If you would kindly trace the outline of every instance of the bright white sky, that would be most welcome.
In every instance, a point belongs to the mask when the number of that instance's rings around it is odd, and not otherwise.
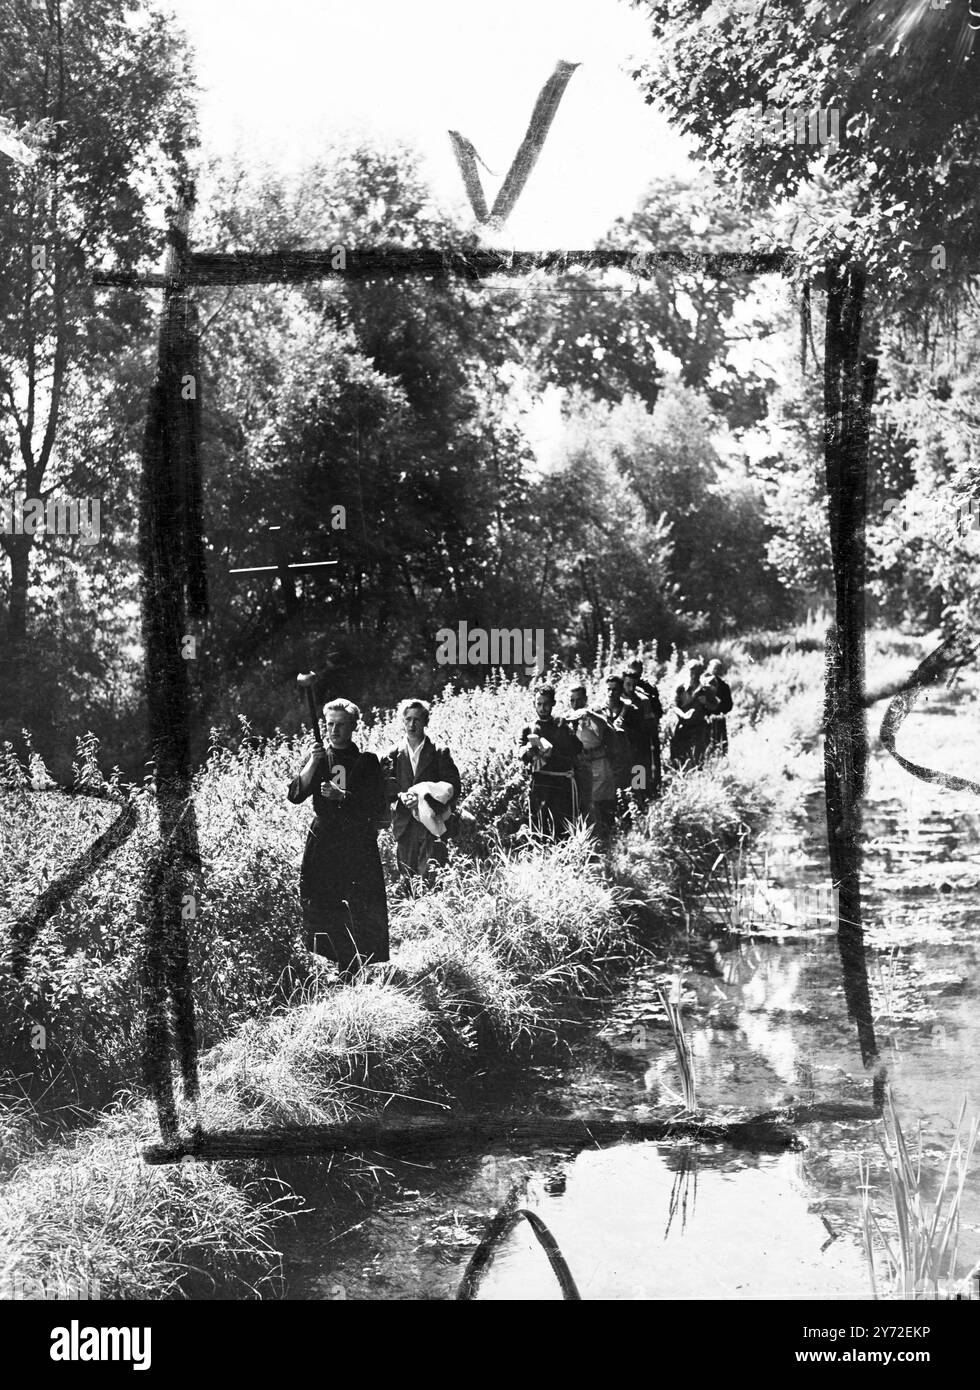
[[[490,204],[524,135],[536,96],[559,58],[582,63],[570,80],[541,157],[510,220],[505,241],[524,248],[590,246],[618,216],[631,213],[649,179],[690,169],[683,142],[644,100],[629,74],[630,58],[649,51],[650,39],[641,14],[621,0],[495,0],[491,6],[456,0],[163,0],[184,26],[196,51],[202,95],[202,135],[207,154],[228,154],[239,148],[249,158],[292,171],[318,154],[329,140],[345,133],[403,140],[418,148],[439,201],[468,207],[447,134],[452,127],[469,138],[496,177],[480,172]]]

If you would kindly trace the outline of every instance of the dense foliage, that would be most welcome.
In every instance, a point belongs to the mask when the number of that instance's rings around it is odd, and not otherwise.
[[[147,363],[138,345],[151,324],[148,301],[138,294],[117,295],[110,314],[91,280],[99,263],[133,271],[160,254],[162,206],[185,173],[194,144],[194,114],[188,55],[180,32],[144,0],[4,0],[0,7],[0,114],[29,135],[37,159],[22,164],[0,156],[0,498],[10,506],[16,499],[84,498],[87,517],[99,506],[98,539],[93,545],[75,536],[0,530],[0,588],[4,678],[0,685],[0,727],[18,736],[29,707],[37,728],[52,727],[130,696],[134,636],[133,463],[142,425]]]
[[[436,633],[446,625],[541,631],[547,660],[589,663],[610,640],[655,641],[659,654],[760,624],[799,619],[826,600],[829,582],[820,418],[819,295],[801,364],[797,291],[776,279],[691,266],[677,271],[566,273],[484,283],[408,278],[201,291],[203,444],[211,610],[191,662],[201,754],[209,725],[232,738],[243,714],[257,735],[296,725],[295,671],[316,668],[326,687],[368,704],[485,680],[487,667],[435,665]],[[152,268],[162,243],[160,213],[193,152],[193,92],[179,33],[142,10],[127,20],[120,0],[92,6],[8,4],[12,45],[0,106],[40,152],[32,169],[0,159],[4,314],[0,318],[0,489],[53,487],[102,499],[102,539],[4,536],[0,581],[8,675],[0,692],[0,730],[25,762],[24,723],[57,776],[67,779],[77,730],[94,730],[108,759],[137,781],[146,771],[134,506],[146,393],[155,347],[150,296],[92,289],[91,265]],[[902,25],[897,3],[878,7],[896,50],[858,61],[863,25],[827,25],[850,7],[671,3],[648,5],[658,53],[638,74],[713,162],[713,176],[654,181],[638,207],[608,230],[606,246],[727,250],[787,240],[816,258],[841,245],[875,251],[882,280],[904,261],[891,231],[902,202],[902,237],[933,236],[924,220],[934,183],[970,198],[951,153],[947,172],[931,125],[909,127],[907,157],[889,147],[866,92],[875,81],[897,103],[954,19],[940,10]],[[924,260],[891,283],[895,312],[873,318],[880,366],[869,530],[874,597],[887,620],[929,624],[971,614],[975,538],[963,527],[952,537],[913,509],[925,497],[954,511],[975,489],[973,369],[978,311],[965,291],[948,304],[924,304],[915,287],[940,288],[945,273]],[[294,179],[228,165],[200,171],[191,243],[227,250],[376,245],[467,246],[473,237],[438,206],[409,149],[340,145]],[[772,148],[747,140],[737,112],[753,105],[839,102],[861,140],[882,145],[862,182],[854,179],[854,145]],[[959,49],[946,101],[964,102]],[[25,255],[37,245],[53,252],[40,270]],[[337,566],[289,571],[287,564],[330,560]],[[950,259],[950,286],[968,286]],[[279,572],[231,574],[263,564]]]

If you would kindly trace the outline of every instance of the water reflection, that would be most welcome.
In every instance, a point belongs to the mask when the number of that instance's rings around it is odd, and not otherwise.
[[[761,1158],[710,1151],[666,1149],[656,1145],[636,1145],[579,1155],[570,1166],[566,1191],[559,1201],[537,1192],[529,1194],[557,1240],[585,1299],[831,1298],[864,1291],[860,1251],[839,1239],[828,1244],[828,1231],[819,1213],[809,1205],[796,1154]],[[551,1299],[559,1295],[546,1263],[523,1233],[518,1230],[501,1252],[480,1294],[492,1299]]]

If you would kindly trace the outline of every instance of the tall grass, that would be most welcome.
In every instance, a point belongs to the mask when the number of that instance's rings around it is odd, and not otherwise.
[[[723,904],[726,881],[739,873],[748,842],[757,834],[771,813],[774,798],[764,770],[754,776],[714,760],[701,769],[689,770],[670,779],[662,795],[628,833],[614,841],[608,854],[612,879],[651,906],[656,915],[680,915],[691,921],[706,906]]]
[[[456,863],[442,873],[440,890],[407,903],[397,921],[402,943],[392,964],[366,972],[350,989],[306,984],[274,1017],[254,1020],[204,1059],[201,1115],[209,1126],[327,1123],[348,1119],[383,1097],[404,1095],[466,1053],[475,1058],[555,1036],[561,1027],[563,1000],[594,990],[607,966],[627,951],[621,892],[605,881],[589,838],[582,832],[562,842],[532,845],[521,851],[498,850],[483,863]]]
[[[971,1159],[980,1133],[980,1118],[966,1126],[964,1099],[934,1200],[930,1204],[925,1195],[927,1176],[923,1172],[923,1143],[920,1129],[914,1155],[906,1139],[890,1087],[886,1089],[881,1141],[892,1207],[886,1218],[879,1216],[871,1204],[870,1162],[864,1157],[859,1162],[862,1203],[862,1240],[874,1297],[917,1299],[948,1296],[956,1280],[962,1197]]]
[[[287,1008],[270,1018],[252,1021],[233,1038],[219,1045],[204,1059],[199,1117],[207,1128],[267,1127],[335,1123],[351,1119],[369,1104],[406,1091],[435,1058],[440,1038],[424,1002],[410,992],[364,978],[348,989],[327,988],[320,996]]]
[[[74,1297],[78,1289],[97,1288],[101,1299],[168,1298],[217,1292],[236,1297],[258,1296],[263,1288],[272,1289],[280,1261],[269,1237],[277,1221],[300,1204],[290,1196],[270,1196],[268,1186],[230,1179],[231,1164],[187,1164],[150,1168],[140,1158],[139,1147],[153,1132],[148,1106],[113,1106],[95,1127],[23,1164],[0,1189],[0,1289],[45,1284],[48,1297]]]
[[[33,1106],[21,1095],[0,1096],[0,1175],[6,1170],[11,1170],[39,1147],[43,1131]]]

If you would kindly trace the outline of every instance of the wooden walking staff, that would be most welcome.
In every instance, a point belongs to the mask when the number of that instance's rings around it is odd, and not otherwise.
[[[187,240],[193,195],[185,189],[179,198],[166,261],[157,373],[150,395],[144,443],[139,534],[144,655],[151,753],[156,769],[157,847],[144,874],[141,914],[145,936],[142,977],[146,1014],[144,1069],[165,1139],[178,1131],[171,1061],[172,1050],[178,1054],[185,1100],[195,1101],[198,1091],[195,1021],[184,914],[198,899],[188,872],[200,867],[191,778],[191,699],[187,660],[188,616],[203,617],[207,603],[202,532],[199,438],[198,345],[196,314],[186,288]]]
[[[839,891],[838,939],[848,1011],[856,1025],[864,1065],[872,1066],[878,1058],[864,946],[861,893],[861,808],[868,752],[865,689],[865,618],[867,478],[870,423],[877,359],[860,353],[865,299],[865,272],[858,266],[832,263],[827,266],[827,300],[824,361],[825,457],[836,608],[834,627],[827,639],[824,765],[830,866],[834,883]],[[875,1077],[875,1095],[882,1090],[883,1077]]]

